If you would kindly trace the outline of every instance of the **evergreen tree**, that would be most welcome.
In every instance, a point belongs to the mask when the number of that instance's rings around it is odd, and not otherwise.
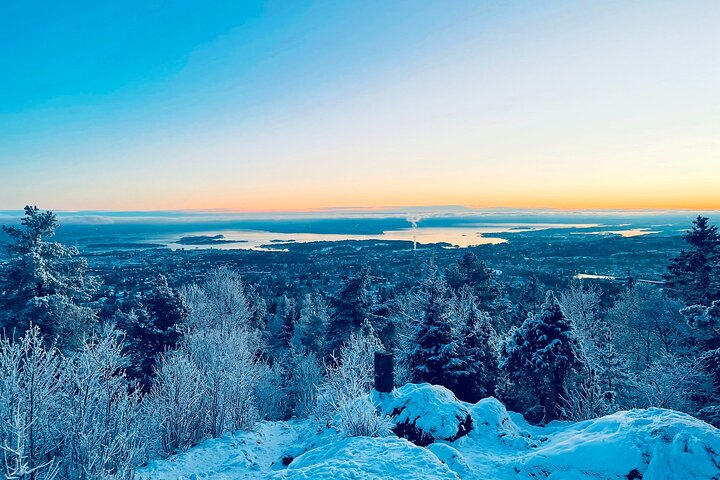
[[[709,306],[714,300],[720,300],[720,235],[716,226],[710,225],[707,217],[698,216],[694,221],[691,230],[687,231],[685,238],[689,248],[681,252],[679,256],[673,259],[670,264],[665,278],[668,284],[669,289],[687,304],[699,304]]]
[[[88,305],[91,296],[97,287],[97,279],[86,276],[87,261],[79,256],[76,248],[64,246],[60,243],[47,241],[46,238],[54,236],[58,223],[55,214],[49,211],[42,212],[36,207],[26,206],[21,228],[3,225],[3,230],[12,238],[7,247],[9,259],[0,272],[0,328],[19,336],[33,324],[38,325],[46,340],[57,341],[61,347],[72,346],[96,321],[95,313]]]
[[[367,319],[373,325],[375,318],[374,313],[375,301],[369,290],[370,280],[369,270],[365,269],[357,275],[351,276],[345,281],[341,290],[332,300],[331,305],[333,311],[328,328],[326,353],[331,354],[338,349],[343,343],[349,339],[350,333],[354,332],[361,328]]]
[[[291,343],[297,350],[301,350],[305,349],[318,354],[323,350],[326,332],[329,321],[329,315],[327,306],[322,296],[316,295],[306,294],[303,300],[298,320],[295,326]]]
[[[624,384],[627,380],[628,376],[628,367],[626,359],[617,350],[615,346],[615,335],[611,328],[606,322],[602,322],[597,335],[598,341],[594,343],[592,351],[588,353],[592,367],[599,384],[604,392],[617,392]]]
[[[512,316],[512,324],[517,325],[522,323],[526,319],[528,315],[537,315],[539,308],[543,301],[542,295],[543,291],[538,277],[535,273],[531,273],[528,281],[522,283],[519,288],[520,290]]]
[[[473,387],[467,396],[467,401],[474,402],[482,398],[494,395],[499,374],[498,363],[498,357],[497,334],[491,324],[489,316],[485,313],[474,309],[472,316],[468,318],[468,332],[464,339],[462,350],[467,352],[466,355],[474,361],[471,371],[471,377],[468,383]]]
[[[183,298],[178,291],[170,287],[164,274],[154,278],[149,291],[143,295],[140,305],[129,314],[117,316],[118,326],[128,333],[127,344],[128,350],[133,358],[132,366],[129,371],[133,376],[140,379],[145,385],[149,384],[158,355],[177,346],[182,338],[182,326],[190,312]]]
[[[422,302],[422,316],[417,326],[408,356],[408,366],[412,380],[416,383],[425,382],[438,385],[442,385],[450,389],[457,388],[458,378],[466,374],[465,368],[466,364],[459,359],[459,352],[460,346],[453,323],[448,310],[448,287],[445,280],[433,265],[429,277],[423,281]]]
[[[500,365],[510,382],[510,400],[517,406],[526,410],[537,420],[549,421],[557,418],[565,380],[571,370],[579,364],[578,353],[580,348],[571,324],[564,316],[555,295],[549,291],[538,315],[530,315],[520,327],[513,330],[502,347]]]
[[[700,305],[694,305],[681,310],[689,325],[693,329],[698,339],[700,346],[700,351],[697,355],[708,372],[712,375],[716,389],[720,394],[720,300],[716,300],[708,307]]]
[[[463,255],[458,261],[448,269],[447,277],[449,286],[457,291],[464,286],[469,286],[478,300],[480,308],[485,311],[494,311],[497,301],[502,297],[502,285],[497,279],[497,275],[494,270],[488,267],[484,262],[480,261],[474,253],[467,251]]]
[[[278,297],[275,309],[275,313],[270,318],[268,325],[268,344],[273,351],[280,356],[290,345],[291,340],[297,315],[296,304],[295,300],[285,295]]]
[[[477,299],[470,288],[466,286],[460,292],[456,300],[457,304],[454,315],[457,316],[455,337],[460,345],[457,354],[458,367],[453,370],[455,385],[451,388],[459,399],[473,403],[485,397],[494,395],[498,376],[498,357],[497,334],[491,323],[491,319],[488,313],[480,310]]]

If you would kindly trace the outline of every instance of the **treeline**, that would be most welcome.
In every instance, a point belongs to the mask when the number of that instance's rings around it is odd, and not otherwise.
[[[365,268],[341,280],[331,291],[292,291],[270,297],[242,280],[238,273],[228,268],[212,269],[202,281],[173,288],[158,274],[145,289],[110,300],[97,294],[101,279],[89,277],[85,260],[73,249],[50,240],[58,224],[53,214],[28,206],[20,227],[4,227],[12,239],[0,278],[0,323],[5,334],[0,345],[0,443],[4,452],[3,474],[8,478],[132,478],[135,467],[153,457],[173,454],[209,437],[252,426],[257,419],[312,418],[319,428],[332,428],[349,435],[380,435],[390,427],[365,395],[372,386],[371,354],[381,350],[395,353],[398,383],[425,382],[446,386],[461,399],[473,402],[492,394],[537,424],[561,418],[580,420],[627,408],[657,406],[690,412],[717,425],[720,420],[720,236],[706,218],[699,217],[686,235],[687,249],[670,263],[664,287],[630,282],[622,292],[611,299],[593,284],[578,283],[561,292],[543,291],[536,279],[529,279],[526,297],[513,304],[499,274],[469,252],[446,269],[428,263],[422,281],[408,286],[391,285]]]

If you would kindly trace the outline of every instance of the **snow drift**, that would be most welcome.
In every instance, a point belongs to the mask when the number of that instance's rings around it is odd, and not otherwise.
[[[139,472],[140,479],[234,478],[301,479],[519,479],[586,479],[625,480],[720,479],[720,432],[715,428],[686,414],[664,409],[630,410],[583,422],[554,422],[545,427],[530,426],[520,415],[508,412],[495,398],[486,398],[474,405],[458,401],[446,388],[423,384],[405,386],[390,394],[371,396],[380,411],[390,415],[395,426],[405,425],[403,432],[411,428],[428,446],[422,447],[398,437],[372,438],[365,437],[345,438],[333,431],[315,432],[309,421],[261,422],[254,432],[243,432],[206,442],[187,452],[166,460],[154,462]]]

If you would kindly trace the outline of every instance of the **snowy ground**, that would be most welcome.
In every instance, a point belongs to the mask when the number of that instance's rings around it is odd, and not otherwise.
[[[472,405],[459,402],[446,390],[428,385],[406,385],[390,397],[374,398],[382,410],[403,406],[402,421],[415,422],[431,435],[447,438],[466,414],[472,416],[472,430],[454,441],[438,440],[423,449],[402,438],[344,438],[332,432],[316,433],[308,421],[262,422],[251,432],[241,432],[205,442],[189,451],[166,460],[153,462],[139,472],[142,479],[402,479],[602,479],[720,479],[720,431],[688,415],[664,409],[631,410],[580,423],[555,422],[543,428],[530,426],[518,415],[507,412],[500,402],[490,397]]]

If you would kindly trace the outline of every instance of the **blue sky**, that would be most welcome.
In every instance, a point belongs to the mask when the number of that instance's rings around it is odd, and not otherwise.
[[[55,209],[130,209],[225,208],[243,210],[297,210],[326,207],[459,204],[482,207],[719,208],[717,185],[720,180],[720,2],[563,2],[169,2],[22,2],[10,0],[0,4],[0,208],[17,208],[28,202]]]

